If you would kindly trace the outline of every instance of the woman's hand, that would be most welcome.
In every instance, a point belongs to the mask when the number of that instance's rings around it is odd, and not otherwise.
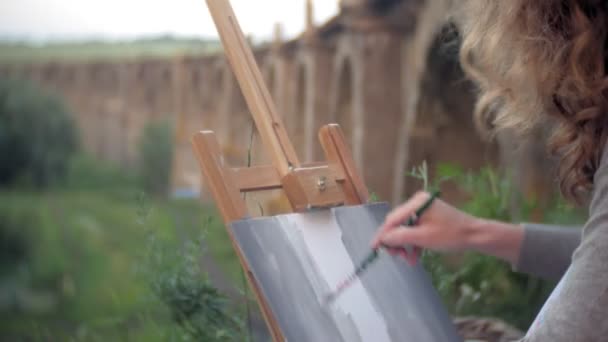
[[[403,224],[429,199],[430,194],[420,191],[404,204],[393,210],[386,218],[372,242],[372,248],[386,247],[391,254],[400,255],[413,264],[417,261],[421,248],[442,252],[459,252],[467,250],[475,250],[487,254],[499,257],[513,263],[517,261],[523,238],[523,229],[519,226],[479,219],[465,213],[438,199],[434,201],[430,208],[419,217],[415,227],[404,228]],[[410,245],[415,247],[413,253],[407,253],[402,247]],[[389,248],[391,247],[399,248],[399,250]]]

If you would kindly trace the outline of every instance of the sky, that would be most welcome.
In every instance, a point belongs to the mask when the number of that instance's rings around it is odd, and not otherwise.
[[[215,38],[217,34],[204,0],[0,0],[0,37],[12,39],[25,39],[35,41],[62,40],[100,38],[123,40],[146,36],[170,35],[188,37]],[[266,40],[272,37],[274,23],[279,22],[283,24],[286,37],[293,37],[304,28],[304,18],[305,0],[230,0],[245,33],[259,40]],[[317,24],[325,21],[337,12],[338,0],[315,0],[315,17]]]

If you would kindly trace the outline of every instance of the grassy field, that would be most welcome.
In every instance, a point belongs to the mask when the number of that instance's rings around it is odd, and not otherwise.
[[[145,341],[166,340],[179,334],[169,308],[154,297],[150,288],[156,280],[149,278],[162,275],[163,269],[157,269],[159,255],[158,240],[166,251],[181,251],[186,243],[194,243],[203,250],[202,256],[211,256],[234,275],[238,274],[238,266],[226,234],[213,209],[193,200],[178,200],[168,201],[145,199],[135,191],[123,190],[104,191],[61,190],[46,193],[6,192],[0,193],[0,240],[4,263],[0,268],[0,336],[12,341],[29,340]],[[205,254],[205,246],[211,246]]]
[[[224,227],[214,208],[194,200],[168,199],[174,139],[171,126],[163,121],[148,124],[139,145],[137,165],[128,171],[103,162],[79,149],[73,126],[62,106],[40,91],[9,80],[2,84],[0,100],[0,150],[9,151],[0,162],[0,341],[242,341],[251,310],[240,270]]]
[[[211,40],[187,39],[174,39],[170,37],[158,37],[160,38],[143,39],[131,41],[117,42],[94,41],[36,44],[5,42],[0,42],[0,63],[29,63],[44,62],[52,60],[70,61],[103,60],[148,57],[168,57],[180,55],[197,55],[209,53],[216,51],[220,48],[219,42]]]

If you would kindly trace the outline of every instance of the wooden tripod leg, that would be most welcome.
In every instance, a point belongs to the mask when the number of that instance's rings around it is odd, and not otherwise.
[[[275,166],[281,177],[287,175],[292,169],[301,166],[286,129],[272,99],[261,72],[255,60],[253,53],[244,36],[229,1],[225,0],[206,0],[210,12],[214,21],[223,44],[225,53],[234,73],[255,123],[263,143],[269,152]]]
[[[224,161],[220,151],[219,143],[214,133],[210,131],[204,131],[198,133],[193,137],[192,142],[197,159],[219,210],[225,222],[227,223],[243,219],[247,217],[247,212],[245,204],[240,195],[239,190],[235,187],[235,183],[232,178],[231,169],[224,165]]]
[[[344,182],[341,182],[345,198],[346,205],[358,205],[368,203],[369,197],[369,192],[360,174],[357,169],[351,152],[346,143],[340,126],[336,124],[330,124],[322,127],[319,133],[320,142],[330,166],[336,168],[336,171],[344,175]]]
[[[245,203],[240,196],[240,191],[235,187],[235,183],[232,178],[232,170],[224,165],[223,160],[215,134],[209,131],[197,133],[192,140],[194,150],[209,187],[226,225],[228,225],[232,222],[246,218],[247,214]],[[257,301],[260,305],[262,313],[272,335],[273,341],[284,341],[282,333],[274,316],[263,296],[251,271],[230,229],[226,227],[234,249],[244,270],[247,280],[255,295]]]

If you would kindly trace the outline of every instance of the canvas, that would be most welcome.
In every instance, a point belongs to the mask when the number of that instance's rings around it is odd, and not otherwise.
[[[233,223],[231,228],[239,247],[243,253],[287,341],[372,341],[376,342],[391,341],[416,342],[425,341],[461,341],[439,297],[421,266],[412,267],[402,260],[384,253],[354,284],[328,305],[324,299],[345,277],[349,275],[370,250],[369,242],[389,210],[387,203],[351,207],[343,207],[320,211],[246,220]]]

